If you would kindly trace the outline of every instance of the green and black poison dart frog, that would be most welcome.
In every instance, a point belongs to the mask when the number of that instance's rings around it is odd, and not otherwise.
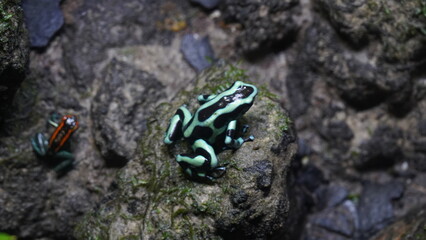
[[[238,149],[245,142],[254,140],[254,135],[244,139],[242,137],[234,138],[238,119],[249,110],[253,103],[258,92],[257,88],[253,85],[245,83],[237,80],[233,85],[218,95],[199,95],[198,100],[201,105],[196,111],[193,116],[185,105],[180,107],[172,118],[164,137],[164,143],[171,144],[183,137],[187,140],[192,147],[194,153],[190,154],[180,154],[176,156],[176,160],[188,175],[192,177],[211,180],[223,176],[226,170],[226,166],[219,166],[216,152],[226,149]],[[242,126],[243,134],[247,131],[248,126]]]
[[[74,131],[78,130],[78,121],[76,115],[64,115],[61,119],[57,113],[53,113],[48,122],[51,125],[55,127],[55,131],[54,131],[48,140],[42,133],[36,133],[34,137],[30,140],[34,151],[37,155],[45,160],[52,161],[55,166],[54,170],[58,172],[63,171],[71,166],[74,162],[74,158],[73,154],[65,150],[64,151],[67,142],[72,135]]]

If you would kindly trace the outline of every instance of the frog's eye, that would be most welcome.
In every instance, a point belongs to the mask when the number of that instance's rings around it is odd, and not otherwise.
[[[73,115],[67,115],[63,118],[65,125],[69,128],[75,128],[78,124],[77,117]]]
[[[253,93],[254,89],[252,87],[246,86],[245,85],[241,87],[238,90],[238,92],[242,94],[244,97],[248,97]]]

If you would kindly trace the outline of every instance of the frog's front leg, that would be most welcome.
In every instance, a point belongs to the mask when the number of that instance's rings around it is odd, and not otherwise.
[[[59,126],[59,122],[61,121],[61,115],[57,112],[52,112],[50,115],[49,119],[48,119],[47,123],[56,128]]]
[[[245,142],[252,141],[254,140],[254,136],[252,135],[251,134],[248,138],[244,139],[241,137],[235,139],[235,134],[237,122],[238,121],[234,120],[230,122],[229,123],[227,127],[225,139],[225,145],[230,148],[237,149]],[[248,127],[249,126],[245,125],[243,127],[243,133],[245,133],[247,131]]]
[[[184,154],[176,156],[176,160],[179,164],[189,176],[193,177],[204,178],[211,180],[221,177],[225,173],[226,169],[223,165],[218,167],[218,162],[215,151],[212,146],[208,144],[205,140],[199,139],[194,142],[193,146],[194,154]]]
[[[192,117],[192,115],[186,107],[185,105],[179,108],[170,120],[170,122],[167,130],[164,137],[164,143],[169,144],[170,144],[179,139],[183,136],[183,127],[186,126]]]

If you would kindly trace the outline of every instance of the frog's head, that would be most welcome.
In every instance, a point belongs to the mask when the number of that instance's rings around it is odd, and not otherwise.
[[[78,127],[78,123],[77,116],[73,115],[65,115],[64,117],[63,115],[62,121],[64,124],[64,126],[65,128],[73,131],[77,129]]]
[[[235,94],[234,98],[237,99],[249,100],[249,101],[253,102],[258,92],[257,88],[253,85],[245,83],[241,81],[236,81],[229,89]]]

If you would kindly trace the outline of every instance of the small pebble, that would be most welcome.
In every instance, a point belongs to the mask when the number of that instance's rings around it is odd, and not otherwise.
[[[64,22],[64,18],[59,5],[61,0],[22,0],[22,6],[24,13],[25,22],[29,33],[30,43],[30,47],[44,47],[48,45],[49,41],[52,37],[62,26]]]
[[[202,71],[202,70],[211,66],[215,59],[213,50],[210,44],[208,36],[202,38],[197,34],[185,34],[182,40],[180,49],[183,54],[186,61],[198,72]]]

